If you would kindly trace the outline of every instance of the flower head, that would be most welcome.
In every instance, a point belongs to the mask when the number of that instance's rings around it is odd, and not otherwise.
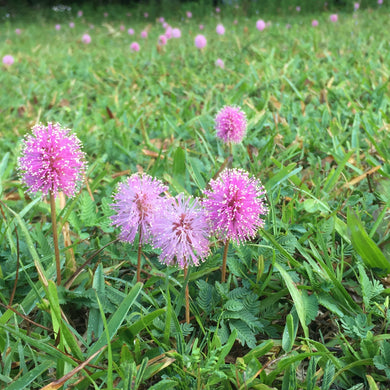
[[[264,20],[260,19],[256,22],[256,27],[259,31],[263,31],[266,27],[266,22],[265,24]]]
[[[88,34],[84,34],[82,37],[82,42],[86,44],[89,44],[91,41],[91,36]]]
[[[61,28],[61,25],[60,24],[56,24],[55,27],[55,28],[58,32]]]
[[[149,242],[151,238],[151,224],[156,215],[161,212],[166,200],[160,195],[168,189],[161,181],[146,174],[133,174],[124,182],[119,184],[114,198],[115,202],[111,207],[116,211],[115,215],[111,216],[112,225],[119,227],[121,231],[119,237],[122,241],[133,242],[138,230],[141,234],[140,238],[142,243]]]
[[[77,16],[80,17],[84,16],[83,15],[83,11],[81,10],[80,10],[77,12]]]
[[[190,198],[185,199],[183,194],[179,194],[176,198],[171,198],[171,202],[164,212],[154,219],[153,227],[154,247],[161,248],[160,261],[168,265],[177,264],[182,268],[191,265],[199,265],[199,260],[203,261],[209,255],[209,243],[208,239],[209,233],[209,229],[204,210],[198,200]]]
[[[70,28],[74,28],[75,27],[75,23],[74,22],[70,22],[69,25]]]
[[[192,12],[191,11],[187,11],[186,14],[187,18],[192,18]]]
[[[20,28],[16,28],[15,31],[16,34],[19,35],[21,34],[21,29]]]
[[[218,58],[215,62],[215,64],[216,66],[222,68],[220,69],[224,69],[224,61],[222,59]]]
[[[216,28],[216,30],[217,34],[222,35],[226,34],[225,33],[225,29],[223,25],[222,24],[218,24]]]
[[[11,65],[14,63],[14,57],[11,55],[5,55],[2,60],[4,65],[10,66]]]
[[[129,28],[127,32],[128,32],[129,35],[134,35],[134,29],[133,28]]]
[[[245,135],[246,132],[247,122],[245,113],[238,107],[234,106],[225,106],[220,110],[216,116],[215,121],[215,128],[217,132],[217,136],[225,142],[240,143]]]
[[[207,41],[204,35],[200,34],[198,34],[195,38],[194,43],[195,41],[195,46],[199,49],[201,49],[205,47],[207,43]]]
[[[258,228],[264,226],[264,221],[259,217],[267,215],[268,211],[264,198],[266,193],[264,188],[258,180],[254,178],[250,178],[248,172],[238,169],[227,169],[215,180],[210,180],[210,190],[205,190],[204,193],[206,197],[203,202],[208,220],[212,230],[216,233],[218,237],[224,240],[232,240],[239,244],[255,236]]]
[[[181,36],[181,30],[178,28],[173,28],[172,31],[172,37],[175,38],[180,38]]]
[[[27,135],[23,143],[22,148],[21,155],[18,161],[18,170],[21,178],[28,188],[28,192],[33,193],[41,191],[44,196],[51,192],[55,196],[59,191],[63,191],[67,196],[73,196],[82,180],[86,167],[85,154],[81,149],[81,141],[73,134],[71,134],[69,129],[64,129],[58,124],[48,123],[48,126],[40,125],[33,126],[32,134]]]
[[[161,45],[165,45],[167,44],[167,40],[168,40],[166,36],[164,35],[160,35],[158,39],[159,44]]]
[[[132,42],[130,45],[130,47],[131,51],[136,52],[138,52],[140,49],[140,45],[136,42]]]
[[[141,35],[141,38],[147,38],[148,34],[149,33],[145,30],[143,30],[140,35]]]
[[[317,27],[319,23],[318,20],[316,20],[316,19],[312,21],[312,27]]]
[[[330,17],[330,21],[334,23],[338,21],[338,15],[336,14],[331,14]]]

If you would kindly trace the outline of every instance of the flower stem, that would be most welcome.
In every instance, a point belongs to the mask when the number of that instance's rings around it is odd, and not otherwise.
[[[190,318],[189,299],[189,292],[188,281],[187,281],[185,289],[185,302],[186,306],[185,311],[186,323],[190,323]],[[184,281],[187,277],[187,265],[184,265]]]
[[[224,250],[223,257],[222,272],[221,281],[223,284],[226,280],[226,270],[227,256],[229,244],[229,240],[226,240]]]
[[[51,190],[50,193],[50,200],[51,214],[52,224],[53,238],[55,253],[56,266],[57,274],[57,285],[61,285],[61,271],[60,258],[58,242],[57,222],[56,221],[56,212],[55,199],[54,195]]]
[[[137,282],[140,282],[141,280],[141,262],[142,244],[142,233],[140,228],[139,231],[139,238],[138,249],[137,266]]]

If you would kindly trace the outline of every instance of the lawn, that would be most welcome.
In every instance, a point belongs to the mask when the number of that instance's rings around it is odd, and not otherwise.
[[[150,7],[48,8],[1,11],[0,136],[0,388],[13,389],[258,389],[324,389],[376,390],[390,388],[390,332],[389,328],[390,260],[390,50],[387,27],[390,9],[375,2],[354,10],[354,2],[341,9],[320,6],[312,13],[303,6],[264,11],[254,2],[215,8],[203,1],[169,9]],[[79,139],[82,164],[73,190],[32,190],[21,159],[37,123],[42,132],[51,126],[69,130],[56,133]],[[244,122],[244,135],[233,142],[218,134],[218,115],[231,106]],[[133,194],[141,180],[150,180],[148,197],[158,185],[152,202],[157,211],[142,229],[135,216],[143,206]],[[235,218],[214,210],[232,202]],[[206,45],[199,49],[195,43],[197,34],[205,37]],[[179,242],[178,217],[186,242]],[[44,132],[40,143],[49,142]],[[35,152],[28,155],[28,161],[37,157]],[[229,188],[227,180],[238,181]],[[225,195],[234,187],[234,196]]]

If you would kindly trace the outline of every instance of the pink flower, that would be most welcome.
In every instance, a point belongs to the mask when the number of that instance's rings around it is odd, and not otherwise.
[[[313,20],[312,23],[312,27],[317,27],[319,23],[318,20]]]
[[[164,29],[168,28],[169,24],[166,22],[165,21],[162,25],[162,26]]]
[[[255,236],[259,227],[264,227],[264,221],[259,217],[268,215],[268,211],[265,201],[265,196],[266,192],[259,180],[249,177],[249,173],[243,170],[237,169],[225,169],[216,180],[210,180],[209,184],[210,190],[204,190],[205,198],[203,202],[206,211],[206,215],[212,231],[221,239],[225,241],[232,240],[239,244]]]
[[[71,134],[69,129],[64,129],[58,124],[54,124],[48,123],[48,126],[38,125],[34,126],[32,130],[32,134],[27,135],[23,142],[21,155],[18,161],[18,169],[21,179],[28,188],[28,192],[33,193],[40,191],[45,197],[50,191],[55,197],[59,191],[63,191],[66,195],[72,197],[76,192],[83,178],[86,168],[85,155],[81,148],[81,141],[73,134]]]
[[[203,30],[204,29],[204,25],[200,24],[199,27],[200,30]]]
[[[149,17],[149,14],[146,12],[144,12],[144,17],[147,18]]]
[[[12,55],[5,55],[2,60],[4,65],[9,66],[13,64],[14,63],[14,59]]]
[[[199,34],[199,35],[196,36],[194,42],[195,42],[195,46],[199,49],[201,49],[205,47],[207,43],[207,41],[204,35]]]
[[[60,24],[56,24],[55,27],[55,28],[58,32],[61,28],[61,25]]]
[[[158,19],[160,23],[164,23],[165,20],[164,17],[161,17]]]
[[[259,31],[263,31],[266,27],[266,25],[264,21],[260,19],[260,21],[259,19],[256,23],[256,27]]]
[[[187,18],[192,18],[192,12],[188,11],[186,13]]]
[[[141,38],[147,38],[148,34],[146,30],[143,30],[140,35],[141,35]]]
[[[297,12],[300,12],[301,11],[301,7],[299,6],[297,6],[296,9]]]
[[[238,24],[238,20],[236,18],[233,22],[234,25],[237,25]]]
[[[160,262],[169,265],[177,264],[181,269],[193,265],[198,266],[200,261],[204,261],[209,254],[209,229],[204,210],[197,199],[187,198],[186,200],[183,194],[179,194],[176,198],[170,198],[170,202],[161,214],[157,215],[153,223],[153,245],[158,248],[161,248],[161,253],[159,257]]]
[[[15,31],[16,34],[19,35],[21,34],[21,29],[20,28],[16,28]]]
[[[128,32],[129,35],[134,35],[134,29],[130,28],[129,28],[127,32]]]
[[[224,69],[224,61],[222,59],[218,58],[215,62],[215,64],[216,66],[222,68],[220,69]]]
[[[172,31],[172,37],[175,38],[180,38],[181,36],[181,30],[178,28],[173,28]]]
[[[220,11],[221,11],[219,7],[218,7],[215,9],[216,13],[220,13]]]
[[[168,40],[166,36],[164,35],[160,35],[158,41],[159,39],[159,44],[161,45],[165,45],[167,44],[167,40]]]
[[[81,10],[80,10],[77,12],[77,16],[80,17],[84,16],[83,15],[83,11]]]
[[[124,182],[120,183],[114,196],[114,202],[111,206],[117,213],[110,217],[113,225],[120,228],[120,232],[119,236],[120,240],[131,243],[133,242],[137,233],[140,232],[140,243],[151,242],[151,229],[154,218],[165,209],[166,200],[160,195],[168,189],[161,181],[146,174],[133,174]]]
[[[138,52],[140,49],[140,45],[136,42],[132,42],[130,45],[130,47],[131,51],[136,52]]]
[[[334,23],[338,21],[338,15],[336,14],[331,14],[330,17],[330,21]]]
[[[91,36],[88,34],[84,34],[82,37],[82,42],[86,44],[89,44],[91,41]]]
[[[125,30],[125,26],[124,25],[120,25],[120,31],[124,31]]]
[[[75,27],[75,23],[74,22],[70,22],[69,25],[70,28],[74,28]]]
[[[358,2],[355,2],[354,5],[354,9],[355,11],[359,9],[360,5]]]
[[[167,39],[171,39],[172,37],[172,31],[173,31],[172,27],[168,25],[166,28],[165,33],[165,35]]]
[[[215,118],[215,127],[217,134],[216,134],[222,141],[226,143],[230,142],[235,143],[240,143],[245,135],[246,131],[247,123],[246,115],[239,107],[233,106],[225,106],[218,112]]]
[[[224,35],[225,31],[225,29],[223,25],[222,24],[218,24],[216,28],[216,30],[217,34],[222,35]]]
[[[378,0],[378,4],[381,5],[383,4],[383,0]]]

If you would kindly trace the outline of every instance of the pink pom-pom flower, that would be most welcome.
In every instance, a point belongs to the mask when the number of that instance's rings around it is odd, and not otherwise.
[[[222,24],[218,24],[216,28],[216,30],[217,34],[222,35],[226,34],[225,33],[225,29],[223,25]]]
[[[181,30],[178,28],[173,28],[171,32],[173,38],[180,38],[181,36]]]
[[[140,243],[150,242],[152,235],[151,229],[154,218],[165,209],[166,200],[160,195],[169,189],[160,181],[146,174],[133,174],[124,182],[118,185],[114,198],[115,203],[110,206],[115,210],[116,214],[110,217],[113,225],[120,228],[120,232],[119,236],[120,240],[131,243],[133,242],[137,233],[140,233]]]
[[[82,42],[85,44],[89,44],[91,41],[91,36],[88,34],[84,34],[82,37]]]
[[[209,185],[210,189],[204,191],[205,197],[203,202],[206,212],[206,216],[212,232],[219,238],[226,242],[232,240],[238,244],[242,243],[255,236],[259,227],[264,227],[264,222],[260,217],[268,215],[268,210],[265,201],[265,196],[266,192],[259,180],[249,177],[249,173],[240,169],[225,169],[216,180],[210,180]]]
[[[218,58],[215,62],[215,64],[216,66],[222,68],[220,69],[224,69],[224,61],[222,59]]]
[[[256,22],[256,27],[259,31],[263,31],[266,27],[266,22],[265,24],[264,20],[260,19]]]
[[[205,36],[201,34],[199,34],[194,38],[195,46],[199,49],[200,49],[204,48],[207,44],[207,40]]]
[[[330,16],[330,20],[331,22],[336,23],[338,20],[338,15],[336,14],[331,14]]]
[[[47,127],[39,124],[33,127],[32,134],[27,135],[23,142],[21,155],[18,161],[18,169],[21,179],[28,188],[28,192],[33,193],[41,191],[44,196],[51,193],[56,196],[59,191],[63,191],[68,196],[74,196],[83,178],[86,168],[85,155],[81,148],[81,143],[77,136],[70,133],[70,129],[64,129],[58,124],[48,123]]]
[[[136,52],[138,52],[140,49],[140,45],[136,42],[132,42],[130,45],[130,47],[131,51]]]
[[[209,227],[206,218],[205,212],[198,200],[190,198],[185,198],[183,194],[179,194],[176,198],[171,198],[164,211],[155,218],[152,229],[153,233],[153,245],[161,249],[161,253],[159,257],[160,262],[169,265],[177,264],[181,269],[192,265],[196,266],[208,256],[209,252]]]
[[[220,139],[226,143],[230,142],[235,143],[240,143],[245,135],[246,131],[247,123],[246,115],[239,107],[233,106],[224,106],[218,113],[215,118],[215,127],[217,135]]]
[[[2,60],[4,65],[9,66],[13,64],[14,62],[14,57],[11,55],[5,55]]]
[[[312,27],[317,27],[319,23],[318,20],[313,20],[312,23]]]

